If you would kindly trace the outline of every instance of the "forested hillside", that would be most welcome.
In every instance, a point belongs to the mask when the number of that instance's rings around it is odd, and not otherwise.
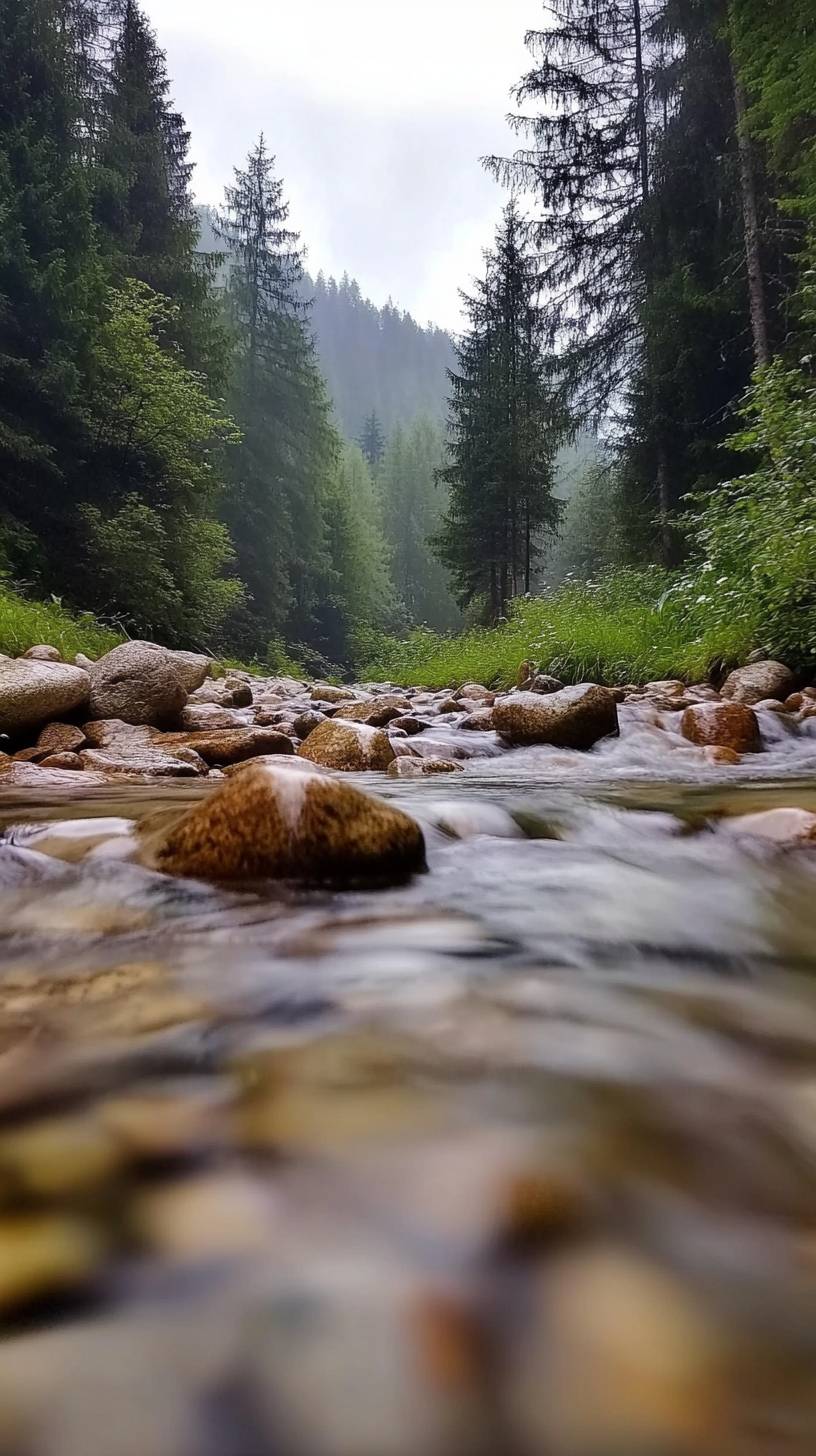
[[[303,297],[311,303],[310,317],[321,367],[341,430],[349,438],[357,439],[366,420],[373,411],[385,432],[390,433],[395,425],[406,425],[422,414],[438,419],[444,415],[447,390],[447,370],[453,365],[453,341],[446,331],[432,326],[424,327],[390,301],[380,308],[363,296],[358,282],[344,275],[340,282],[319,272],[315,279],[303,272]],[[226,244],[218,230],[216,210],[203,206],[197,209],[200,222],[199,250],[215,259],[217,280],[223,284],[228,270],[219,258],[225,256]]]
[[[565,622],[579,630],[601,576],[619,572],[606,591],[604,671],[625,677],[643,669],[643,652],[632,650],[631,623],[649,621],[656,651],[671,638],[675,672],[761,649],[808,663],[816,650],[816,286],[816,10],[808,0],[552,0],[527,40],[531,65],[514,92],[515,154],[487,159],[488,170],[530,202],[526,213],[508,205],[476,286],[467,290],[467,327],[459,343],[451,404],[450,501],[438,547],[462,602],[489,624],[500,621],[532,584],[551,586],[571,570],[590,584],[553,615],[562,649]],[[558,501],[557,443],[598,429],[603,448],[573,489],[566,514]],[[534,636],[559,661],[579,661],[556,647],[545,600]],[[426,664],[433,650],[425,638],[416,647]],[[611,623],[619,629],[608,659]]]
[[[303,250],[269,146],[262,135],[239,164],[203,247],[192,195],[189,135],[172,102],[164,54],[136,0],[0,0],[0,570],[26,590],[55,595],[135,633],[280,662],[288,648],[325,665],[348,662],[356,635],[372,624],[406,626],[412,603],[422,601],[427,562],[392,576],[391,499],[375,478],[377,463],[342,437],[354,438],[374,413],[388,436],[396,419],[411,421],[423,405],[440,415],[447,335],[423,331],[394,309],[374,310],[352,285],[313,285],[303,272]],[[318,297],[335,381],[325,379],[314,341],[319,318],[311,295]],[[437,432],[435,451],[425,450],[419,489],[430,499],[442,453]],[[337,418],[330,391],[343,388]]]

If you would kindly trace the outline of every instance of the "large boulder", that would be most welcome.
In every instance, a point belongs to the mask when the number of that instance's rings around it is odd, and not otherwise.
[[[90,711],[92,719],[119,719],[129,724],[162,726],[177,721],[187,701],[188,691],[183,682],[173,654],[149,644],[129,641],[113,649],[94,664],[90,674],[91,686]]]
[[[516,692],[497,700],[492,711],[494,727],[503,739],[514,746],[540,744],[583,750],[589,749],[599,740],[618,731],[617,709],[614,695],[605,688],[594,684],[582,684],[545,695],[531,692]]]
[[[15,736],[80,708],[88,701],[91,685],[89,675],[79,668],[64,663],[19,658],[0,660],[0,733]]]
[[[266,765],[250,765],[227,780],[210,798],[183,814],[173,825],[150,829],[149,823],[144,826],[139,859],[148,868],[181,876],[219,880],[235,880],[267,877],[337,882],[394,881],[425,868],[424,839],[418,824],[399,810],[333,778]]]
[[[396,756],[389,738],[383,730],[335,717],[316,727],[301,744],[298,750],[300,756],[323,766],[344,771],[385,771]]]
[[[703,747],[714,746],[729,749],[736,753],[760,752],[762,745],[759,723],[753,710],[744,703],[736,702],[709,703],[692,705],[684,711],[681,721],[681,734],[692,743]]]
[[[147,641],[135,640],[125,645],[158,653],[170,660],[183,687],[188,694],[200,688],[210,675],[213,664],[212,659],[206,655],[187,651],[169,649]]]
[[[796,675],[781,663],[771,660],[764,660],[736,669],[728,676],[721,690],[722,698],[750,705],[758,703],[765,699],[785,700],[796,688]]]

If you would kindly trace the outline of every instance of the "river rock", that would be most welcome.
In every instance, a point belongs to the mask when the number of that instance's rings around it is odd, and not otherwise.
[[[305,740],[313,730],[328,720],[325,714],[315,709],[309,709],[299,714],[293,721],[293,732],[298,739]]]
[[[37,740],[37,747],[46,750],[49,754],[60,753],[77,753],[87,742],[85,734],[81,728],[65,723],[54,722],[47,725],[40,733]]]
[[[5,764],[0,764],[0,787],[33,788],[42,792],[67,788],[74,794],[77,789],[76,772],[27,763],[21,763],[10,760]],[[106,786],[110,780],[100,772],[85,770],[82,783],[83,789],[92,786]]]
[[[68,664],[18,658],[0,661],[0,732],[14,736],[54,718],[82,707],[88,700],[91,685],[88,673]]]
[[[713,746],[730,749],[737,754],[759,752],[763,748],[758,719],[751,708],[740,702],[698,704],[685,709],[681,721],[681,733],[689,741],[699,746]]]
[[[167,751],[183,748],[193,749],[209,766],[222,766],[261,755],[294,754],[294,746],[289,736],[275,728],[245,727],[239,728],[186,733],[160,734],[153,741],[155,748]]]
[[[785,700],[796,688],[796,678],[793,672],[781,663],[771,660],[766,660],[746,665],[731,672],[721,690],[722,697],[734,701],[752,705],[768,698]]]
[[[40,760],[42,767],[75,771],[82,771],[84,767],[83,761],[78,753],[71,751],[51,753],[46,757]]]
[[[340,687],[319,683],[313,686],[310,694],[311,700],[333,704],[338,704],[358,700],[358,695],[351,688]]]
[[[373,700],[343,705],[342,716],[345,721],[356,722],[379,728],[384,727],[394,719],[407,712],[410,706],[406,699],[390,696],[384,696]]]
[[[413,779],[429,776],[463,771],[463,765],[454,761],[437,758],[420,759],[404,756],[399,756],[389,765],[387,773],[390,778]]]
[[[174,825],[145,833],[139,858],[146,867],[175,875],[220,880],[269,877],[354,882],[361,880],[397,880],[425,868],[424,840],[419,826],[403,812],[337,779],[273,766],[252,765],[230,778],[205,801],[184,813]]]
[[[55,1214],[7,1216],[0,1219],[0,1311],[5,1312],[47,1295],[62,1294],[82,1286],[101,1269],[105,1258],[105,1243],[90,1224],[67,1215]]]
[[[91,671],[90,715],[95,719],[119,719],[131,724],[161,726],[176,722],[187,701],[187,692],[172,654],[149,644],[129,642],[119,646],[99,659]]]
[[[791,846],[816,843],[816,814],[802,809],[782,807],[724,819],[718,827],[729,834],[759,838],[781,846]]]
[[[137,746],[146,747],[153,743],[156,738],[160,736],[158,730],[148,725],[127,723],[119,718],[92,721],[84,724],[82,729],[88,746],[106,750],[127,743],[129,751]]]
[[[121,755],[100,750],[83,750],[79,757],[84,767],[113,777],[145,775],[153,777],[198,777],[207,775],[207,765],[195,752],[186,756],[183,748],[172,754],[155,750],[135,748],[129,755],[125,750]]]
[[[212,659],[206,655],[188,651],[169,649],[148,641],[135,640],[123,645],[157,653],[170,660],[183,687],[188,694],[200,688],[211,674],[213,663]]]
[[[491,705],[495,699],[495,694],[480,684],[472,683],[466,683],[453,695],[458,699],[464,699],[481,701],[485,701]]]
[[[21,656],[25,659],[32,660],[60,662],[62,658],[60,651],[56,648],[50,645],[44,644],[38,644],[28,648]]]
[[[477,707],[460,722],[459,728],[470,731],[492,731],[495,727],[494,713],[491,707]]]
[[[512,745],[546,744],[573,749],[589,749],[600,739],[618,731],[617,709],[614,698],[606,688],[593,684],[582,684],[545,695],[528,692],[516,692],[498,700],[493,708],[494,726],[502,738]]]
[[[384,730],[339,718],[332,718],[313,730],[297,751],[301,756],[326,767],[347,771],[385,771],[396,755]]]
[[[391,730],[401,729],[409,736],[413,736],[423,732],[431,724],[413,715],[404,715],[392,720],[389,726]]]
[[[207,731],[238,728],[246,727],[246,717],[237,708],[223,707],[215,703],[198,703],[192,704],[188,702],[181,715],[182,728],[189,731]]]

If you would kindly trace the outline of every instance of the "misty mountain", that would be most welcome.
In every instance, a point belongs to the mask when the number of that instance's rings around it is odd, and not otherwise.
[[[358,438],[366,418],[375,412],[387,436],[397,424],[408,424],[422,414],[441,419],[445,413],[448,389],[447,370],[454,362],[452,338],[444,329],[422,326],[390,301],[380,307],[362,295],[358,282],[345,275],[339,282],[320,273],[315,280],[306,274],[303,285],[306,297],[312,300],[311,323],[315,335],[320,363],[340,426],[348,438]],[[200,251],[209,254],[224,254],[225,246],[214,229],[212,208],[200,207]],[[218,281],[224,283],[226,270],[218,269]]]

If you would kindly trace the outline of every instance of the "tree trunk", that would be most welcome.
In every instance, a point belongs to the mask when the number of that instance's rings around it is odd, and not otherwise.
[[[766,367],[771,360],[766,296],[760,246],[760,234],[753,150],[747,123],[747,96],[740,74],[735,47],[733,5],[729,9],[730,31],[730,58],[732,74],[746,254],[748,277],[750,312],[755,361],[758,368]]]

